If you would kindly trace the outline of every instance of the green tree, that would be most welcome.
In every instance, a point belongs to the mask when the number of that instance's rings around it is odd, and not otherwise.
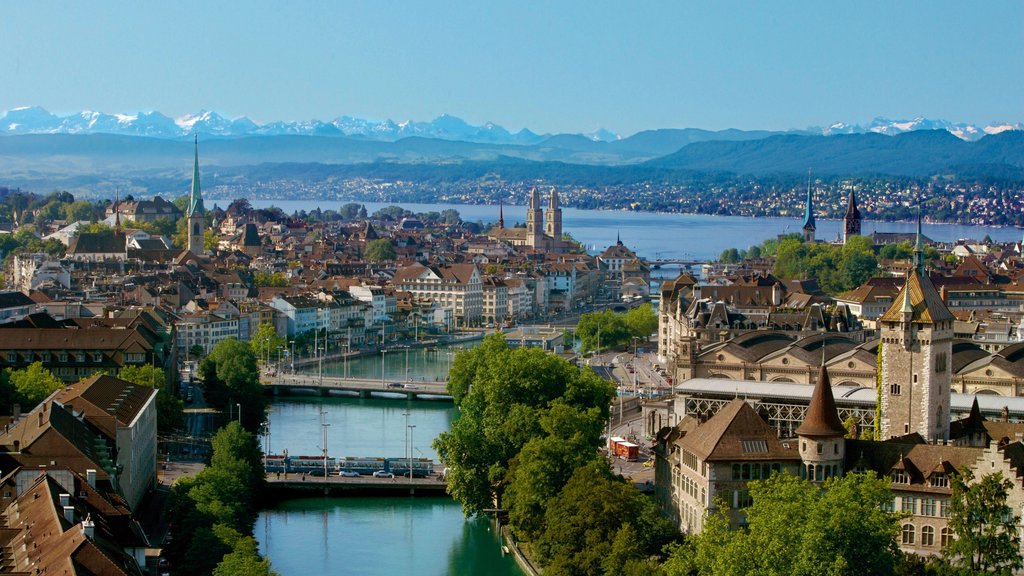
[[[650,303],[645,303],[627,311],[625,315],[625,322],[628,328],[630,336],[646,340],[658,330],[658,318],[653,309]]]
[[[164,370],[151,365],[129,365],[121,369],[117,375],[121,379],[138,385],[159,390],[156,401],[158,429],[163,432],[181,428],[184,422],[182,401],[170,392],[167,385],[167,376]]]
[[[736,248],[728,248],[721,253],[718,259],[719,262],[726,264],[732,264],[740,262],[741,260],[739,252]]]
[[[775,474],[769,480],[749,482],[748,487],[754,503],[745,510],[748,530],[729,531],[728,508],[724,502],[718,502],[718,511],[709,514],[702,532],[674,550],[664,567],[667,575],[711,574],[720,575],[762,574],[766,576],[892,574],[901,556],[896,540],[899,529],[897,515],[883,511],[883,504],[892,502],[888,482],[873,475],[852,473],[840,478],[830,478],[821,489],[812,483],[787,474]]]
[[[98,211],[96,206],[91,202],[84,200],[79,200],[65,205],[65,217],[69,222],[78,221],[88,221],[95,220]]]
[[[943,550],[943,555],[952,565],[974,573],[987,573],[1010,574],[1021,567],[1019,523],[1020,518],[1006,501],[1014,484],[998,472],[986,475],[976,482],[972,472],[964,467],[959,475],[953,475],[951,479],[952,495],[950,502],[949,527],[956,539]]]
[[[623,480],[612,476],[606,461],[599,460],[575,470],[562,491],[550,500],[544,518],[544,529],[532,546],[546,576],[604,575],[613,576],[650,570],[653,566],[645,565],[645,561],[659,554],[664,547],[678,538],[679,534],[674,525],[661,515],[652,501]]]
[[[285,346],[287,341],[285,338],[278,335],[276,330],[272,324],[264,322],[259,324],[256,329],[251,335],[249,343],[253,351],[259,359],[272,357],[279,346]]]
[[[913,254],[913,247],[909,241],[904,241],[904,242],[893,244],[888,244],[882,247],[879,252],[879,258],[886,260],[904,260],[912,258]]]
[[[396,252],[390,240],[382,238],[368,242],[364,252],[364,257],[367,261],[376,262],[394,260],[396,256]]]
[[[255,355],[250,345],[235,338],[229,338],[218,343],[200,364],[199,371],[203,379],[204,390],[206,399],[210,405],[225,411],[229,409],[229,403],[234,411],[234,404],[240,404],[242,422],[246,430],[257,431],[261,429],[265,421],[266,400],[264,396]]]
[[[15,392],[17,398],[24,408],[36,406],[51,394],[64,387],[63,382],[57,378],[38,361],[21,370],[9,370],[8,379]]]
[[[445,225],[449,225],[449,226],[458,224],[462,221],[460,215],[458,211],[454,209],[446,209],[441,211],[440,216],[443,221]]]
[[[289,280],[282,272],[276,272],[256,271],[253,275],[254,282],[257,287],[286,287],[290,285]]]
[[[231,552],[223,556],[221,561],[212,572],[213,576],[276,576],[277,573],[271,570],[269,560],[260,557],[255,539],[251,537],[241,537],[235,543]]]
[[[623,315],[617,314],[610,310],[606,310],[599,312],[588,313],[581,315],[576,328],[576,336],[580,339],[582,351],[597,350],[599,345],[603,349],[629,342],[630,336],[630,330]]]
[[[448,491],[462,506],[467,515],[476,514],[500,501],[509,481],[509,464],[530,440],[546,435],[542,426],[556,401],[583,412],[596,408],[599,412],[598,421],[606,422],[613,387],[589,369],[581,370],[559,357],[535,348],[509,349],[501,334],[492,334],[478,347],[458,353],[452,369],[448,388],[460,409],[460,417],[454,421],[450,431],[441,433],[434,442],[439,458],[448,469]],[[596,451],[596,441],[589,451]]]

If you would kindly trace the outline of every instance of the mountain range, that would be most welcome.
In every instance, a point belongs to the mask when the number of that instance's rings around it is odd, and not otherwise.
[[[490,144],[535,145],[559,136],[574,136],[594,142],[612,143],[624,140],[671,140],[672,152],[687,143],[700,140],[746,140],[781,134],[830,135],[876,133],[890,136],[918,130],[944,130],[963,140],[975,141],[987,135],[1024,128],[1022,123],[993,122],[985,126],[921,118],[898,120],[879,117],[865,125],[836,122],[826,127],[784,131],[702,130],[684,128],[686,142],[679,144],[678,130],[648,130],[626,138],[605,129],[583,134],[539,134],[526,128],[513,133],[494,123],[475,126],[455,116],[444,114],[428,122],[418,121],[367,120],[350,116],[341,116],[329,121],[314,120],[290,122],[278,121],[259,124],[244,116],[229,120],[216,112],[206,111],[173,118],[156,111],[131,114],[111,114],[89,110],[60,117],[38,106],[9,109],[0,118],[0,135],[47,134],[112,134],[169,139],[179,139],[197,133],[204,137],[230,137],[295,135],[310,136],[343,136],[390,142],[411,137]]]

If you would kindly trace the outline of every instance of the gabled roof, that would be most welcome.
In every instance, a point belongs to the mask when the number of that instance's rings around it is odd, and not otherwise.
[[[800,460],[794,441],[791,447],[779,440],[775,430],[762,419],[747,402],[741,399],[735,399],[725,406],[708,421],[698,426],[679,441],[681,445],[705,461],[762,460]]]
[[[76,412],[82,413],[87,421],[101,431],[112,440],[116,439],[117,428],[130,426],[135,419],[156,394],[157,390],[139,386],[105,374],[100,374],[66,387],[58,392],[55,398],[63,404],[72,406]]]

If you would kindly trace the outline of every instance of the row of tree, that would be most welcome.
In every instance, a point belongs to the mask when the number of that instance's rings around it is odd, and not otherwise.
[[[216,576],[268,576],[273,574],[268,561],[259,556],[252,530],[260,505],[260,495],[264,487],[265,475],[261,453],[256,437],[242,428],[235,420],[218,430],[212,440],[212,453],[209,465],[195,476],[182,478],[172,487],[169,499],[168,516],[173,536],[165,547],[165,552],[177,574],[212,574]]]
[[[448,491],[468,516],[496,510],[507,515],[513,535],[526,542],[547,574],[625,574],[627,568],[644,565],[679,534],[672,525],[659,515],[652,502],[613,474],[599,449],[614,387],[587,368],[582,370],[559,357],[534,348],[510,349],[500,334],[488,336],[479,347],[459,353],[452,367],[448,387],[460,410],[459,418],[433,442],[441,461],[448,469]]]
[[[223,412],[237,413],[244,429],[255,434],[261,431],[265,422],[267,402],[259,376],[257,357],[258,342],[244,342],[232,337],[218,342],[206,357],[199,363],[199,373],[203,381],[204,398],[208,405]],[[256,331],[266,331],[262,324]]]
[[[658,319],[649,302],[622,313],[617,313],[610,310],[582,314],[576,328],[576,337],[580,340],[582,352],[597,351],[607,348],[612,348],[630,343],[634,337],[644,342],[658,329]]]

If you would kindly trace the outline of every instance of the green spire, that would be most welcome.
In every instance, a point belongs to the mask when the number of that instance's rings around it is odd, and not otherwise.
[[[806,229],[815,229],[815,223],[812,199],[811,174],[810,169],[808,172],[808,184],[806,197],[804,221],[803,228]]]
[[[197,215],[203,215],[205,211],[201,195],[200,182],[198,156],[198,136],[196,133],[195,138],[195,152],[194,167],[188,212],[188,216]]]
[[[914,250],[914,266],[920,276],[925,276],[925,267],[924,250],[922,236],[922,222],[921,207],[918,203],[917,226],[916,240]]]

